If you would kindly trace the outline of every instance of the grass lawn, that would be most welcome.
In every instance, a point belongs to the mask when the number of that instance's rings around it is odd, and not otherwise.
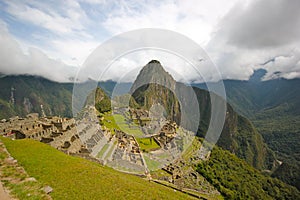
[[[97,155],[96,157],[98,158],[102,158],[103,155],[107,150],[109,146],[108,144],[105,144],[98,154]]]
[[[154,160],[152,160],[147,156],[144,154],[144,158],[146,163],[147,163],[147,166],[150,171],[154,171],[161,167],[161,163]]]
[[[131,175],[118,172],[110,168],[102,166],[98,164],[81,158],[69,156],[45,144],[35,141],[26,139],[14,141],[6,138],[1,139],[12,156],[17,159],[19,164],[23,166],[29,175],[35,177],[42,185],[49,185],[54,189],[51,195],[53,199],[70,199],[74,200],[78,199],[82,200],[83,199],[190,199],[191,197],[179,192],[175,192],[171,189],[151,182],[146,181],[138,177]]]
[[[126,119],[123,115],[119,114],[115,114],[113,115],[110,113],[106,113],[104,116],[103,124],[109,129],[110,129],[112,133],[114,133],[114,129],[122,130],[122,131],[127,133],[136,137],[140,137],[144,135],[139,126],[133,123],[131,125],[132,128],[129,128],[128,124],[126,124]]]
[[[136,138],[137,141],[139,145],[141,150],[147,152],[148,152],[155,149],[160,148],[160,147],[154,139],[146,138]]]
[[[117,124],[113,116],[113,115],[110,114],[112,113],[107,113],[103,115],[104,118],[103,123],[106,128],[110,129],[113,134],[114,134],[114,129],[120,129]]]

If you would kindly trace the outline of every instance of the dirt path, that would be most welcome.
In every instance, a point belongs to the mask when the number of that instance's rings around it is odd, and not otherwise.
[[[9,196],[9,195],[4,189],[2,185],[2,183],[0,183],[0,199],[3,200],[10,200],[14,199]]]
[[[19,198],[22,199],[40,199],[51,200],[51,196],[46,194],[44,190],[45,186],[41,185],[35,178],[29,176],[26,172],[23,167],[19,165],[18,161],[12,157],[1,140],[0,138],[0,200],[15,200]],[[8,183],[9,187],[5,187],[1,181],[5,181],[4,180]],[[30,182],[32,183],[25,184],[25,182]],[[27,193],[26,197],[22,196]]]

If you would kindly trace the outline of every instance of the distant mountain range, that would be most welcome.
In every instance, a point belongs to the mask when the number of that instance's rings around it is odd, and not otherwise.
[[[272,149],[283,163],[272,175],[292,185],[299,186],[300,174],[299,176],[300,134],[299,132],[300,128],[300,106],[299,102],[300,96],[300,79],[289,80],[281,79],[262,81],[254,75],[249,81],[224,80],[228,102],[227,107],[228,114],[221,137],[218,143],[218,145],[236,154],[258,169],[272,169],[276,164],[273,153],[269,148]],[[59,83],[51,81],[41,77],[29,76],[4,76],[0,78],[0,118],[8,118],[15,115],[24,116],[31,112],[36,112],[42,115],[59,115],[68,117],[72,117],[72,97],[73,83]],[[198,134],[200,136],[204,136],[209,120],[211,106],[209,93],[205,90],[206,88],[204,84],[194,84],[193,88],[200,103],[199,108],[203,115],[201,119]],[[148,96],[155,91],[152,85],[151,87],[143,88],[143,94],[137,92],[134,94],[137,103],[141,106],[145,106],[143,97],[155,99],[162,95]],[[110,97],[116,83],[111,81],[97,83]],[[176,87],[180,87],[185,88],[184,84],[176,83],[173,78],[164,73],[164,78]],[[168,110],[172,116],[180,114],[180,109],[173,107]],[[165,104],[170,101],[176,104],[176,100],[170,95],[165,95]],[[129,91],[132,83],[126,83],[121,87]],[[160,93],[165,93],[167,90],[159,89]],[[123,91],[118,91],[121,95]],[[162,73],[166,72],[162,69]],[[148,95],[144,94],[148,91]],[[268,143],[268,147],[264,142]]]

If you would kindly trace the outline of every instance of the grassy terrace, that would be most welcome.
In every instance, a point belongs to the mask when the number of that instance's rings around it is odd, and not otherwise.
[[[17,159],[19,164],[24,167],[29,175],[36,178],[42,185],[50,185],[54,190],[50,195],[55,199],[128,199],[190,199],[191,197],[179,192],[175,192],[171,189],[151,182],[146,181],[138,177],[131,175],[118,172],[110,168],[102,166],[98,164],[81,158],[69,156],[45,144],[31,140],[17,140],[13,141],[6,138],[1,138],[6,147],[13,157]]]
[[[138,138],[136,139],[139,145],[141,150],[147,152],[160,148],[160,147],[154,139],[150,138]]]
[[[126,119],[123,115],[119,114],[116,114],[112,115],[111,113],[107,113],[102,117],[104,117],[103,124],[114,133],[114,130],[115,128],[127,133],[136,137],[141,137],[144,135],[139,126],[134,123],[131,123],[130,126],[126,123]]]
[[[126,123],[126,119],[123,115],[119,114],[116,114],[112,115],[111,113],[107,113],[103,115],[104,118],[103,123],[106,127],[110,129],[113,134],[115,129],[121,130],[126,133],[134,136],[139,144],[140,147],[142,151],[148,152],[156,149],[161,147],[155,142],[155,140],[148,138],[143,138],[144,135],[139,126],[135,123],[131,123],[130,126]],[[99,153],[104,153],[102,152],[101,152]]]

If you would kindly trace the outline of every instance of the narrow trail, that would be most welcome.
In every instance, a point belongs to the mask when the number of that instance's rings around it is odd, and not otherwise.
[[[3,200],[12,200],[16,198],[12,198],[6,190],[5,191],[3,184],[2,186],[1,177],[0,180],[0,199]],[[4,147],[4,145],[0,139],[0,144],[3,149]],[[2,174],[2,173],[1,169],[3,168],[0,168],[0,174]]]
[[[2,184],[0,181],[0,199],[3,200],[13,200],[12,196],[11,198],[10,196],[4,189]]]

